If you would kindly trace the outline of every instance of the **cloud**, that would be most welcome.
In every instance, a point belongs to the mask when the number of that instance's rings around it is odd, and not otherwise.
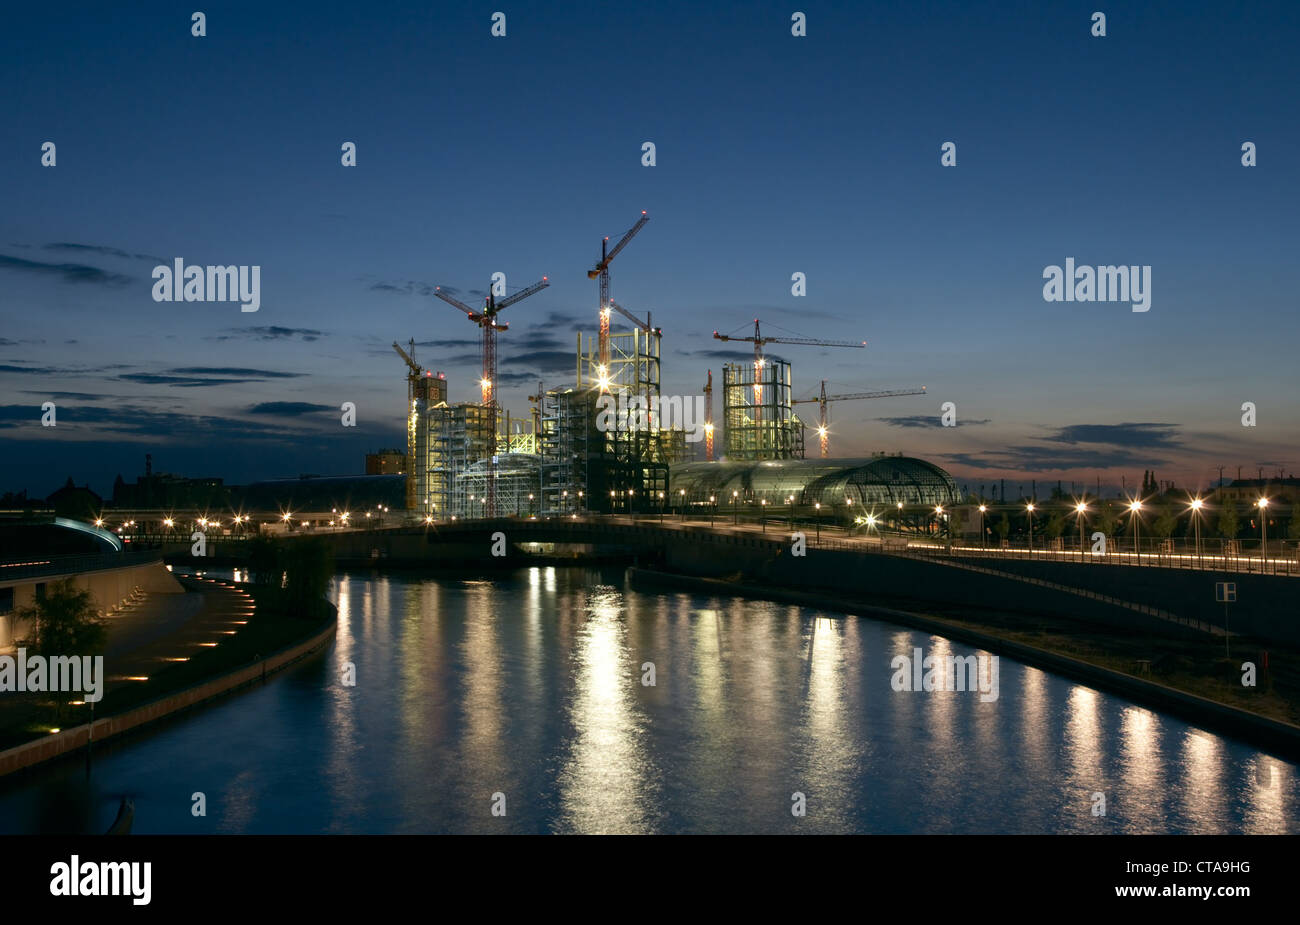
[[[560,328],[566,328],[572,332],[589,330],[595,327],[594,312],[592,317],[581,316],[553,311],[550,311],[544,320],[536,323],[539,327],[555,329]]]
[[[1060,427],[1054,435],[1042,438],[1049,441],[1073,445],[1082,444],[1096,444],[1136,448],[1163,448],[1174,449],[1182,446],[1175,429],[1179,425],[1163,423],[1139,423],[1127,422],[1118,424],[1083,424]]]
[[[576,362],[576,354],[571,351],[558,351],[537,350],[516,354],[512,354],[502,362],[517,365],[527,364],[539,367],[544,371],[574,370]]]
[[[417,341],[414,346],[421,347],[446,348],[458,348],[475,347],[479,346],[481,342],[477,339],[448,339],[432,341]]]
[[[331,412],[335,410],[332,406],[300,402],[264,402],[252,406],[247,409],[248,413],[283,416],[297,416],[314,413],[325,412]]]
[[[427,297],[434,295],[435,286],[429,283],[420,281],[409,280],[404,282],[376,282],[369,286],[369,290],[398,295],[419,295]],[[443,286],[442,290],[447,294],[456,297],[459,291],[451,287]]]
[[[23,390],[24,394],[35,395],[52,399],[93,401],[105,399],[111,399],[116,397],[102,393],[89,393],[66,391],[51,391],[47,392],[36,390]]]
[[[233,333],[204,337],[205,340],[221,341],[238,340],[275,341],[299,338],[305,342],[313,342],[325,335],[322,331],[314,329],[296,328],[277,326],[257,326],[246,328],[233,328],[225,329]]]
[[[117,377],[121,380],[153,385],[168,385],[178,387],[205,387],[263,381],[259,379],[237,378],[208,378],[186,377],[157,374],[141,374],[123,374]]]
[[[170,263],[168,259],[144,254],[132,254],[117,248],[73,243],[58,242],[44,245],[45,250],[58,250],[97,254],[122,258],[142,260],[155,263]]]
[[[261,379],[270,378],[297,378],[305,374],[299,373],[266,370],[250,368],[228,367],[187,367],[168,370],[171,374],[185,375],[216,375],[248,377]]]
[[[1084,469],[1145,468],[1166,463],[1166,459],[1149,457],[1125,450],[1093,449],[1071,449],[1048,447],[1037,445],[1016,445],[982,454],[957,453],[941,454],[945,460],[979,469],[1031,472]]]
[[[41,275],[59,277],[63,282],[115,286],[133,283],[132,277],[103,270],[99,268],[86,265],[66,263],[60,264],[47,263],[0,255],[0,269],[9,269]]]
[[[917,414],[913,415],[875,418],[875,420],[897,427],[912,428],[919,428],[942,427],[941,416],[932,414],[926,415]],[[959,419],[957,426],[970,426],[989,424],[992,419]]]

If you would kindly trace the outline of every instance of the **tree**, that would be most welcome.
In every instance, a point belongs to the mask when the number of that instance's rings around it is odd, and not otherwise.
[[[1058,538],[1063,534],[1066,523],[1066,516],[1063,511],[1057,510],[1052,513],[1045,526],[1045,533],[1048,539],[1054,540]]]
[[[1157,538],[1167,539],[1172,535],[1177,523],[1177,517],[1168,503],[1162,503],[1158,508],[1157,516],[1152,525],[1152,531]]]
[[[311,616],[327,593],[334,569],[332,553],[328,545],[319,538],[300,539],[288,545],[284,558],[286,603],[296,616]]]
[[[78,587],[72,578],[47,584],[44,596],[31,605],[18,611],[18,618],[33,622],[35,635],[23,643],[40,655],[52,656],[57,655],[73,656],[101,654],[107,635],[107,625],[100,617],[92,594],[87,590]]]
[[[994,531],[998,534],[1000,541],[1006,541],[1011,528],[1010,520],[1006,512],[1003,512],[1000,519],[994,526]]]
[[[1292,507],[1290,517],[1290,521],[1288,529],[1288,538],[1295,540],[1300,540],[1300,501],[1297,501]]]
[[[1218,515],[1216,526],[1221,535],[1230,540],[1235,538],[1238,532],[1240,524],[1239,516],[1234,506],[1230,504],[1225,504]]]
[[[1106,536],[1112,536],[1115,532],[1118,522],[1118,516],[1111,503],[1107,502],[1099,507],[1094,524],[1097,530],[1101,532]]]
[[[258,534],[247,541],[248,565],[254,584],[280,588],[283,582],[283,564],[284,552],[282,544],[275,538]]]

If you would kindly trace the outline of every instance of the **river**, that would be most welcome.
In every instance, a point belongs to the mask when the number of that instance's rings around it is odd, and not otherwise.
[[[985,654],[943,638],[869,619],[762,601],[630,590],[620,570],[539,567],[470,580],[359,572],[338,574],[333,594],[339,610],[338,636],[325,654],[218,703],[96,751],[89,775],[81,759],[64,761],[0,787],[0,832],[103,832],[125,794],[136,801],[136,833],[496,833],[606,832],[783,833],[1279,833],[1300,831],[1300,778],[1294,765],[1230,739],[1006,658],[1000,660],[996,700],[970,691],[894,691],[895,656]],[[355,667],[355,686],[343,683],[347,663]],[[193,813],[200,793],[206,814]]]

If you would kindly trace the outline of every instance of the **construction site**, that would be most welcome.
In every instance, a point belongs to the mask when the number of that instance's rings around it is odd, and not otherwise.
[[[406,348],[392,344],[407,366],[407,450],[406,507],[409,517],[429,523],[469,518],[652,512],[692,505],[718,505],[720,495],[733,504],[793,503],[788,476],[771,500],[762,480],[747,475],[756,464],[804,460],[808,423],[795,412],[797,403],[817,402],[820,414],[814,427],[822,459],[829,459],[829,408],[832,402],[923,394],[924,388],[827,395],[824,379],[818,396],[796,399],[792,366],[787,360],[763,355],[768,343],[862,349],[866,343],[764,334],[756,318],[751,335],[713,333],[716,340],[749,342],[753,347],[753,362],[729,362],[722,367],[722,453],[715,458],[712,369],[704,371],[702,439],[661,409],[662,330],[610,298],[610,265],[649,221],[645,212],[611,247],[609,236],[601,240],[600,258],[586,274],[599,288],[595,332],[576,334],[572,383],[548,387],[538,381],[527,415],[514,416],[498,402],[497,335],[510,327],[500,313],[550,285],[546,278],[509,296],[495,281],[481,309],[467,305],[439,287],[434,294],[480,328],[482,364],[477,401],[451,401],[447,377],[417,363],[413,338]],[[956,498],[951,478],[937,469],[936,483],[919,492],[900,484],[898,501],[944,504]],[[799,484],[799,503],[817,503],[818,486]],[[862,460],[842,460],[849,470],[861,469]],[[802,468],[794,463],[782,467],[787,475]],[[827,465],[815,467],[825,482]]]

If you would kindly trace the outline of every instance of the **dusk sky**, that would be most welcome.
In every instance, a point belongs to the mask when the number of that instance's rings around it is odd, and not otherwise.
[[[869,342],[866,350],[770,346],[794,364],[795,393],[927,386],[928,395],[832,406],[834,456],[903,451],[947,467],[960,483],[1138,482],[1144,469],[1194,488],[1228,474],[1299,470],[1297,204],[1300,200],[1300,3],[959,3],[525,4],[476,4],[11,4],[0,47],[0,489],[46,495],[69,477],[107,494],[117,473],[133,481],[151,452],[156,470],[241,482],[306,473],[361,473],[365,451],[404,444],[405,367],[389,345],[415,338],[421,364],[447,373],[453,401],[477,399],[478,329],[430,293],[442,284],[476,305],[494,270],[505,272],[512,292],[548,275],[551,288],[507,310],[499,348],[503,406],[525,418],[533,387],[572,384],[575,330],[595,331],[599,288],[587,276],[605,235],[620,235],[646,209],[651,221],[611,267],[613,298],[664,328],[664,393],[699,395],[708,370],[753,352],[711,338],[762,321],[771,333]],[[261,310],[245,314],[235,302],[154,302],[152,269],[174,262],[260,265]],[[1134,313],[1127,302],[1045,302],[1043,270],[1067,262],[1151,266],[1151,310]],[[807,37],[791,36],[791,11],[807,12]],[[956,403],[958,427],[938,426],[943,402]],[[339,405],[355,402],[358,427],[341,427]],[[207,36],[190,35],[193,9],[207,13]],[[1256,402],[1259,426],[1243,428],[1241,405]],[[493,11],[507,14],[507,36],[490,36]],[[940,166],[940,145],[957,144],[957,166]],[[341,144],[357,144],[357,167],[341,166]],[[1096,9],[1107,13],[1106,37],[1089,34]],[[57,426],[40,425],[45,401],[57,403]],[[57,166],[41,166],[44,142],[57,144]],[[790,294],[795,271],[807,274],[807,296]],[[656,167],[641,166],[644,141],[656,144]],[[1241,165],[1246,141],[1256,144],[1258,167]]]

